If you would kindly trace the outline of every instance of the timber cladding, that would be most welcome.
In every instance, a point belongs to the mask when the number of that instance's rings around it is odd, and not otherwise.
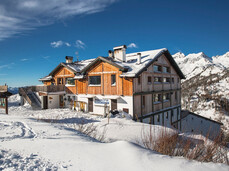
[[[86,74],[86,79],[80,80],[77,81],[77,88],[78,94],[94,94],[113,95],[132,95],[133,93],[133,79],[131,78],[128,79],[119,77],[121,73],[122,75],[122,71],[119,70],[119,68],[105,62],[99,61],[88,70]],[[99,76],[101,79],[101,83],[100,85],[96,85],[90,84],[89,77],[91,76]],[[115,82],[113,85],[112,82],[112,77],[115,77]]]
[[[0,92],[7,92],[8,90],[8,86],[0,86]]]

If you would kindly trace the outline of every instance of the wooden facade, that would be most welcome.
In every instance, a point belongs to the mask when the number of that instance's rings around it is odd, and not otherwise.
[[[161,120],[162,125],[165,124],[164,120],[167,110],[173,112],[172,109],[179,110],[181,102],[181,85],[179,76],[171,64],[164,55],[162,55],[151,65],[143,72],[141,74],[138,78],[134,78],[133,82],[134,110],[133,108],[134,113],[133,115],[135,119],[141,118],[139,119],[141,120],[145,118],[149,118],[148,122],[155,124],[158,117],[161,117],[157,120]],[[159,66],[163,69],[163,67],[169,68],[167,73],[162,70],[157,73],[154,69],[154,65]],[[155,96],[157,96],[160,95],[160,100],[155,102]],[[156,81],[155,82],[156,78],[160,78],[160,81]],[[170,120],[170,125],[173,121],[171,118]],[[167,96],[168,100],[163,98]],[[170,117],[173,115],[170,113]]]
[[[70,69],[64,64],[58,66],[52,73],[52,81],[44,81],[44,85],[52,85],[50,84],[58,85],[60,84],[65,85],[66,96],[70,98],[74,96],[73,100],[87,105],[87,109],[83,110],[86,111],[96,113],[105,111],[105,105],[102,107],[97,101],[103,99],[107,100],[109,110],[117,108],[117,109],[125,111],[131,114],[135,120],[145,121],[154,124],[170,125],[179,119],[179,115],[181,100],[181,80],[184,76],[175,62],[172,58],[168,51],[161,50],[164,52],[156,57],[151,59],[140,67],[139,63],[130,65],[131,68],[124,68],[125,64],[128,61],[117,62],[111,58],[99,57],[92,61],[79,72],[75,72]],[[140,71],[134,72],[135,76],[126,76],[125,73],[128,72],[128,69],[133,70],[139,67]],[[66,80],[69,78],[75,78],[74,85],[66,85]],[[124,65],[119,65],[119,63],[123,63]]]
[[[73,86],[66,86],[66,90],[68,94],[93,94],[98,95],[96,94],[107,95],[118,95],[131,96],[133,93],[133,79],[131,78],[121,78],[120,75],[123,71],[119,71],[119,69],[105,62],[98,62],[98,63],[88,70],[84,79],[75,80],[75,85]],[[44,82],[45,85],[49,85],[54,84],[56,85],[61,84],[65,85],[66,83],[66,78],[74,78],[75,74],[71,71],[66,68],[62,67],[61,67],[54,73],[53,78],[53,80]],[[93,86],[94,85],[89,85],[89,76],[101,76],[101,85],[97,85]],[[116,84],[115,85],[111,85],[111,75],[115,75],[116,80]],[[62,79],[59,83],[58,79]]]

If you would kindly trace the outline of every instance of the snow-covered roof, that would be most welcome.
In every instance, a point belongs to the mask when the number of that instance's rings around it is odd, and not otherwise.
[[[70,68],[76,72],[79,72],[90,63],[95,59],[87,59],[89,60],[84,60],[76,62],[70,63],[62,63],[65,65]]]
[[[127,77],[135,77],[143,68],[148,67],[148,65],[152,63],[156,58],[160,56],[163,52],[167,51],[167,49],[163,48],[164,49],[153,50],[140,52],[127,54],[126,57],[126,62],[114,61],[117,63],[122,66],[126,68],[127,66],[128,70],[127,72],[123,72],[120,76]],[[137,53],[141,53],[141,62],[139,65],[137,62]]]
[[[58,70],[60,66],[63,66],[69,69],[76,74],[75,79],[82,79],[86,71],[92,67],[95,63],[99,61],[103,61],[108,63],[118,68],[122,71],[123,71],[120,77],[136,77],[148,67],[159,57],[163,54],[168,54],[166,55],[169,60],[174,66],[175,69],[180,76],[181,78],[185,78],[183,74],[170,54],[166,48],[161,48],[163,49],[152,50],[126,54],[126,61],[121,61],[118,59],[111,57],[100,57],[102,56],[92,59],[84,60],[76,62],[70,63],[61,63],[48,75],[51,76]],[[138,63],[137,59],[140,52],[141,54],[141,61],[142,62]],[[39,80],[41,81],[49,79],[45,77],[41,79]],[[115,47],[118,48],[123,47],[121,46],[119,47]]]
[[[38,80],[41,81],[50,81],[52,78],[52,76],[46,76],[40,79]]]

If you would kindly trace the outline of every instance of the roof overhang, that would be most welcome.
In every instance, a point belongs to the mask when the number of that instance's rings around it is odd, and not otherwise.
[[[55,69],[50,72],[49,76],[51,76],[61,67],[65,67],[69,70],[73,72],[75,75],[77,71],[74,70],[65,64],[64,63],[60,63]]]

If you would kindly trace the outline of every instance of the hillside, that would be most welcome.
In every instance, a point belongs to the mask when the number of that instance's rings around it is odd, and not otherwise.
[[[229,52],[221,56],[217,56],[211,58],[207,56],[202,52],[194,54],[190,54],[186,56],[182,53],[179,52],[173,55],[175,60],[183,72],[186,77],[186,79],[182,81],[182,105],[183,109],[187,109],[191,111],[209,118],[214,119],[223,123],[224,125],[223,129],[228,133],[229,121],[229,69],[228,71],[229,63]]]

